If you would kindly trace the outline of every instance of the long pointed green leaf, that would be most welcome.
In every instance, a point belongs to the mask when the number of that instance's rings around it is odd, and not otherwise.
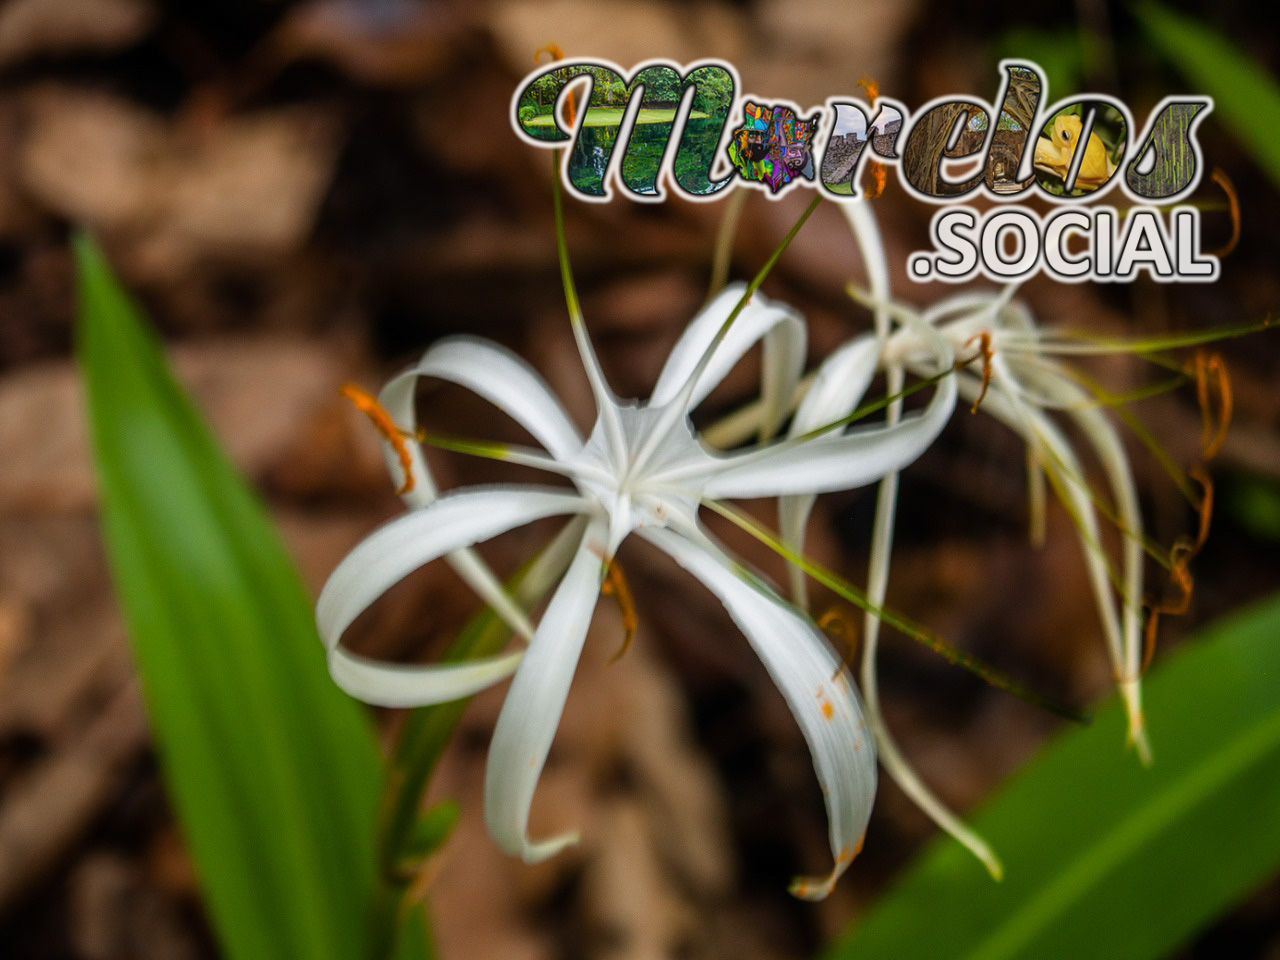
[[[1153,768],[1145,769],[1115,747],[1124,729],[1123,709],[1113,700],[1090,728],[1073,730],[1055,742],[997,796],[973,824],[999,851],[1007,866],[1004,884],[989,883],[958,843],[937,842],[892,891],[824,955],[830,960],[938,960],[1077,960],[1082,957],[1145,960],[1164,956],[1280,865],[1280,816],[1280,598],[1274,600],[1217,626],[1159,667],[1146,689],[1148,722],[1157,755]]]
[[[166,776],[224,951],[234,960],[359,960],[370,956],[375,878],[374,829],[380,769],[371,728],[359,708],[331,683],[306,592],[263,510],[167,369],[162,351],[90,238],[76,240],[80,303],[79,349],[100,484],[102,519],[115,585],[127,622]]]
[[[1275,79],[1231,42],[1204,23],[1153,3],[1140,3],[1133,8],[1149,40],[1187,79],[1193,92],[1214,97],[1216,114],[1250,152],[1276,185],[1280,187],[1280,139],[1275,132],[1280,120],[1280,88]]]

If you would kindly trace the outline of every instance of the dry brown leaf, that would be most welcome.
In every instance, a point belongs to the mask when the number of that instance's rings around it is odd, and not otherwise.
[[[294,490],[312,494],[330,484],[349,492],[353,476],[367,484],[384,475],[377,439],[357,414],[336,401],[339,388],[349,374],[349,362],[332,348],[301,340],[251,339],[178,346],[170,352],[179,378],[190,390],[238,467],[258,481],[279,471]],[[93,506],[95,495],[78,373],[70,361],[31,365],[0,378],[0,448],[12,454],[0,459],[0,515],[65,513]],[[333,445],[322,452],[304,448],[319,423]],[[292,466],[303,457],[315,473],[301,477]]]
[[[533,52],[553,42],[559,45],[569,59],[588,57],[609,59],[628,71],[645,59],[662,58],[681,64],[716,56],[735,62],[748,49],[741,16],[717,4],[680,5],[646,0],[622,0],[605,5],[583,0],[508,0],[494,4],[488,22],[510,66],[521,76],[533,70]]]
[[[462,23],[451,6],[441,3],[421,3],[410,0],[383,0],[377,4],[353,0],[314,0],[294,6],[268,41],[269,57],[280,65],[299,59],[314,58],[330,61],[360,83],[375,86],[415,86],[439,74],[457,40]]]
[[[138,41],[151,27],[157,16],[156,7],[148,0],[10,0],[0,8],[0,67],[34,56],[89,52],[107,52],[121,49]]]
[[[149,739],[137,685],[129,681],[121,686],[85,729],[58,745],[45,761],[9,786],[0,813],[0,910],[42,880],[75,843],[112,791],[125,767],[139,754]]]
[[[145,274],[174,277],[202,255],[249,263],[296,248],[308,235],[333,171],[339,144],[339,128],[329,112],[317,107],[293,107],[262,111],[188,129],[171,126],[154,114],[113,95],[48,86],[32,93],[27,102],[27,131],[20,150],[21,175],[28,190],[51,210],[120,240],[132,241],[130,261]]]

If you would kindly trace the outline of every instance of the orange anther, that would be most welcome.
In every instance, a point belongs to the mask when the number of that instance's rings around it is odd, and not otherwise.
[[[874,160],[869,160],[867,171],[871,178],[871,182],[864,194],[867,199],[877,199],[883,194],[887,181],[887,168],[879,162]]]
[[[1189,608],[1194,586],[1194,581],[1189,569],[1190,560],[1195,556],[1199,546],[1186,540],[1179,540],[1170,550],[1170,577],[1179,591],[1179,596],[1173,601],[1156,600],[1149,603],[1150,613],[1144,639],[1144,652],[1141,671],[1145,672],[1154,656],[1159,618],[1162,614],[1183,615]]]
[[[541,63],[540,56],[544,53],[548,55],[550,63],[565,59],[565,54],[562,48],[557,44],[552,42],[536,50],[533,57],[535,65]],[[567,97],[567,107],[568,121],[571,127],[575,123],[576,113],[576,100],[574,92],[570,92]]]
[[[345,384],[342,389],[342,394],[350,400],[357,409],[366,414],[387,442],[395,449],[404,474],[404,480],[397,492],[402,495],[413,491],[415,482],[412,470],[412,458],[406,440],[410,435],[398,427],[377,398],[362,388],[353,384]]]
[[[987,393],[993,377],[993,352],[991,346],[991,334],[985,331],[971,337],[965,344],[966,348],[976,340],[979,340],[979,352],[973,357],[960,363],[959,365],[967,365],[980,357],[983,362],[982,382],[980,391],[971,408],[971,413],[976,414]]]
[[[558,44],[551,42],[535,51],[533,57],[534,64],[537,65],[541,62],[540,58],[543,53],[547,54],[551,62],[553,62],[564,59],[565,55],[563,50]]]
[[[883,194],[887,181],[887,170],[884,165],[874,160],[869,160],[867,171],[870,177],[870,182],[865,191],[865,198],[870,199],[878,198]],[[857,84],[866,90],[870,102],[876,100],[879,93],[878,84],[868,74],[863,74]],[[871,131],[867,131],[869,136],[873,135]]]
[[[1208,461],[1216,456],[1225,440],[1233,411],[1233,395],[1229,376],[1225,363],[1220,354],[1198,350],[1195,355],[1194,368],[1197,390],[1197,400],[1201,410],[1203,427],[1202,444],[1204,461]],[[1218,398],[1216,424],[1213,414],[1212,393],[1216,391]]]
[[[1149,601],[1150,616],[1145,631],[1143,660],[1141,670],[1145,672],[1154,655],[1156,645],[1159,619],[1162,614],[1177,615],[1185,614],[1189,608],[1194,586],[1194,581],[1188,565],[1204,546],[1210,531],[1214,502],[1214,485],[1203,463],[1192,466],[1187,474],[1200,485],[1202,493],[1198,506],[1199,520],[1195,541],[1183,538],[1176,542],[1170,550],[1169,560],[1170,578],[1180,593],[1174,601]]]
[[[631,646],[638,626],[638,618],[635,603],[621,565],[614,559],[610,564],[604,581],[601,586],[601,594],[614,597],[620,609],[624,631],[624,639],[621,647],[610,659],[608,663],[612,664],[621,658]]]

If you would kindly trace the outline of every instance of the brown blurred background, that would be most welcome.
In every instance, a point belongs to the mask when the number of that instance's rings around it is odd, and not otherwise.
[[[532,361],[585,427],[592,414],[570,339],[554,256],[548,155],[521,143],[510,129],[509,100],[537,48],[556,41],[570,57],[730,59],[748,91],[815,107],[835,94],[858,95],[863,73],[910,107],[947,92],[996,98],[999,56],[1059,57],[1051,99],[1088,88],[1124,98],[1140,124],[1159,97],[1188,87],[1141,43],[1127,15],[1093,0],[1028,13],[1021,4],[730,2],[233,0],[183,4],[136,0],[8,0],[0,5],[0,956],[105,960],[216,957],[188,857],[166,801],[97,534],[94,485],[74,361],[70,226],[91,226],[172,347],[172,360],[238,463],[264,494],[313,591],[354,541],[399,509],[370,426],[337,395],[349,379],[373,388],[437,336],[464,331],[501,340]],[[485,837],[479,812],[484,752],[502,692],[478,698],[434,786],[465,806],[432,892],[443,957],[803,958],[852,918],[931,835],[931,826],[890,783],[883,785],[864,854],[828,902],[813,907],[785,895],[788,876],[826,863],[826,824],[806,749],[781,700],[718,604],[656,556],[623,551],[639,605],[642,633],[629,655],[607,667],[622,633],[614,606],[604,602],[535,806],[534,829],[580,824],[587,838],[578,850],[532,869],[503,858]],[[1050,509],[1047,546],[1030,549],[1022,445],[996,423],[958,411],[942,442],[904,476],[890,603],[1049,694],[1083,705],[1107,694],[1111,676],[1073,530],[1062,510]],[[677,333],[703,300],[722,203],[589,204],[568,200],[569,242],[590,329],[618,394],[644,397]],[[1172,647],[1198,624],[1275,588],[1280,537],[1280,348],[1269,333],[1221,345],[1234,377],[1236,425],[1215,469],[1220,502],[1189,615],[1166,621],[1162,641]],[[1244,200],[1243,239],[1214,286],[1029,284],[1022,294],[1043,322],[1120,335],[1256,322],[1280,303],[1275,257],[1276,190],[1213,116],[1200,129],[1208,164],[1227,170]],[[906,750],[945,799],[968,810],[1034,751],[1059,722],[894,637],[882,651],[887,712]],[[806,312],[813,361],[870,322],[841,292],[863,270],[841,216],[819,209],[764,288]],[[407,658],[437,648],[471,611],[449,574],[426,571],[395,591],[360,625],[370,650]],[[1186,949],[1183,957],[1280,956],[1280,886],[1270,885]],[[863,578],[873,496],[865,489],[822,499],[810,548],[856,581]],[[931,207],[907,198],[893,176],[878,209],[899,296],[921,304],[950,291],[907,282],[907,252],[924,248]],[[734,245],[733,276],[754,274],[812,195],[797,188],[779,202],[750,197]],[[1166,476],[1132,443],[1150,533],[1166,546],[1195,522]],[[1136,408],[1181,464],[1196,459],[1201,421],[1191,389]],[[438,425],[485,437],[511,436],[509,423],[460,391],[430,395]],[[1280,35],[1254,30],[1248,3],[1215,3],[1211,22],[1274,71]],[[1152,369],[1121,357],[1093,369],[1116,391],[1150,382]],[[709,402],[709,415],[730,410],[753,391],[752,359]],[[490,464],[435,458],[445,485],[493,478]],[[1206,247],[1231,234],[1224,213],[1205,214]],[[716,531],[769,571],[778,565],[729,529]],[[532,542],[515,536],[497,544],[496,558],[514,562]],[[1105,41],[1080,60],[1080,24]],[[1206,180],[1196,199],[1222,200]]]

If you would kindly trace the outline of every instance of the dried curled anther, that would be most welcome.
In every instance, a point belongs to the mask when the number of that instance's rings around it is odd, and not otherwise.
[[[1194,369],[1197,391],[1197,401],[1201,411],[1203,428],[1202,443],[1202,457],[1205,462],[1211,460],[1218,454],[1226,437],[1233,411],[1233,396],[1229,375],[1224,361],[1219,353],[1199,350],[1195,354]],[[1213,392],[1217,393],[1218,401],[1215,418],[1212,397]]]
[[[634,639],[638,624],[638,617],[633,597],[621,565],[615,559],[610,563],[606,577],[601,586],[601,594],[614,597],[620,609],[624,631],[624,639],[621,647],[609,660],[610,664],[618,661],[629,649]]]
[[[971,408],[971,413],[976,414],[986,396],[993,377],[992,361],[993,357],[991,333],[985,331],[975,335],[965,342],[965,346],[972,344],[975,340],[979,341],[979,352],[966,360],[960,361],[956,366],[966,366],[981,358],[983,363],[982,381],[980,391]]]

